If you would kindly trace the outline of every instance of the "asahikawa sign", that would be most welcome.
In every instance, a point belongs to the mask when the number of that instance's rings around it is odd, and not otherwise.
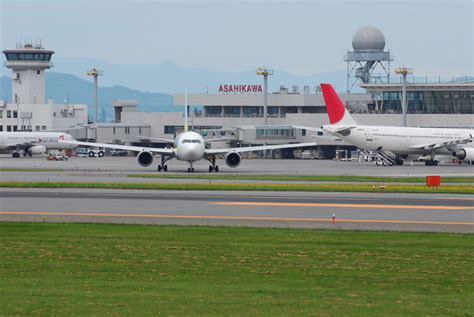
[[[223,84],[219,86],[219,92],[222,93],[261,93],[263,92],[262,85],[258,84]]]

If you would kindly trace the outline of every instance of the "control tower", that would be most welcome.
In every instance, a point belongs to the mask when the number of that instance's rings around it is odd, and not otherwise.
[[[6,57],[5,67],[12,69],[12,103],[17,104],[45,104],[45,70],[52,67],[51,58],[55,51],[46,50],[39,45],[26,44],[17,48],[3,51]]]
[[[353,51],[348,51],[344,59],[347,63],[347,92],[349,93],[357,83],[390,83],[390,62],[394,60],[390,55],[390,51],[384,51],[385,45],[385,37],[381,30],[373,26],[364,26],[355,33],[352,41]]]

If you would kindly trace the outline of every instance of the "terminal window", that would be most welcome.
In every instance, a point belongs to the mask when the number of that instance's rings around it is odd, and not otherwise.
[[[164,133],[167,134],[174,134],[175,131],[175,127],[173,126],[164,126]]]
[[[294,138],[295,136],[295,130],[291,128],[283,128],[279,129],[277,128],[272,128],[270,129],[256,129],[256,137],[259,138]]]

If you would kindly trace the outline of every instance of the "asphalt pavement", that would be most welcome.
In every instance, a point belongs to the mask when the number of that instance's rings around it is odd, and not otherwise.
[[[87,189],[13,189],[5,188],[0,190],[0,221],[39,221],[86,222],[161,224],[222,225],[264,227],[319,228],[377,230],[424,231],[474,233],[474,197],[470,195],[389,194],[385,193],[297,193],[182,191],[107,190]]]

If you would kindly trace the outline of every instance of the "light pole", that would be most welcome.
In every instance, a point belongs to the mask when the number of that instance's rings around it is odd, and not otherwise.
[[[273,74],[274,70],[260,67],[256,69],[256,74],[258,75],[262,75],[264,79],[264,86],[263,91],[264,97],[263,101],[264,113],[264,124],[266,125],[268,124],[267,111],[268,104],[267,100],[268,90],[268,76]]]
[[[104,71],[93,68],[89,70],[88,69],[87,75],[92,76],[93,76],[94,80],[94,89],[93,93],[94,105],[94,122],[97,123],[98,121],[98,76],[102,76]]]
[[[402,99],[401,103],[402,109],[402,124],[405,128],[407,125],[407,98],[406,94],[407,84],[407,74],[413,74],[413,69],[411,68],[402,67],[398,67],[394,69],[396,74],[400,74],[403,76],[402,95]]]

